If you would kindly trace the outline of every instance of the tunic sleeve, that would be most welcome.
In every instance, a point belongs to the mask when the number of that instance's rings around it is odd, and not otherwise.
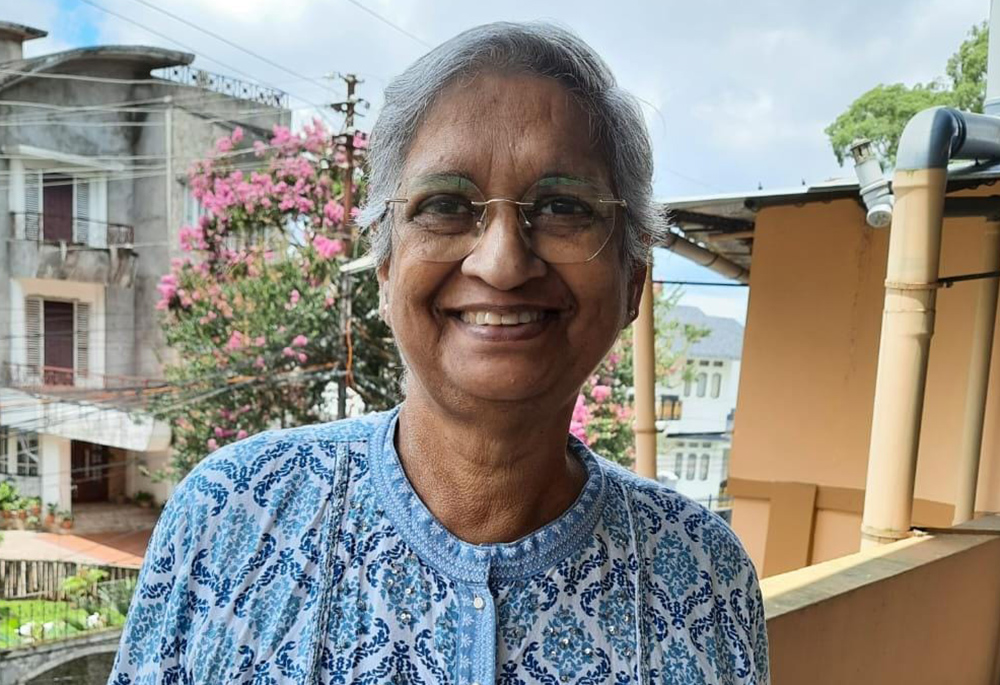
[[[194,547],[198,516],[191,504],[191,477],[180,484],[164,508],[152,534],[140,572],[109,680],[109,685],[132,685],[139,682],[152,684],[182,682],[183,659],[191,622],[187,590]]]

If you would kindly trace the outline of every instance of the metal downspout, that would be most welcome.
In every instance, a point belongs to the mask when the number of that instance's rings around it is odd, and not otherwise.
[[[901,137],[893,186],[896,199],[889,244],[885,297],[873,413],[864,509],[861,531],[863,549],[908,537],[910,533],[914,484],[930,342],[933,330],[948,161],[952,159],[1000,158],[1000,118],[964,113],[948,108],[934,108],[918,113],[909,121]]]

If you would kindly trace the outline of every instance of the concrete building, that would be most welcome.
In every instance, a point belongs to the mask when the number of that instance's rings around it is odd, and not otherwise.
[[[733,526],[764,577],[858,552],[860,548],[890,231],[867,226],[856,183],[844,181],[774,192],[760,192],[689,199],[670,203],[685,215],[684,225],[727,254],[741,253],[750,270],[750,294],[728,488],[733,498]],[[913,507],[914,525],[944,527],[952,524],[967,403],[977,304],[982,281],[967,281],[938,291],[920,429]],[[978,513],[1000,511],[1000,348],[994,337],[975,508]],[[984,241],[991,224],[980,218],[945,218],[939,275],[943,276],[983,273]],[[1000,167],[951,174],[947,198],[994,195]]]
[[[678,306],[672,312],[672,317],[680,323],[708,330],[708,335],[694,343],[687,352],[686,364],[688,372],[663,380],[657,391],[661,397],[677,396],[682,405],[681,418],[660,424],[666,431],[658,442],[657,478],[684,494],[716,510],[729,505],[721,497],[728,474],[732,424],[735,411],[739,381],[743,328],[735,319],[709,316],[696,307]]]
[[[287,97],[281,92],[190,68],[192,54],[146,46],[99,46],[23,59],[22,43],[46,35],[42,30],[0,21],[0,261],[0,479],[13,479],[22,491],[69,511],[75,503],[119,500],[144,489],[162,501],[170,493],[167,484],[151,482],[140,473],[139,464],[155,469],[169,458],[170,429],[144,412],[143,393],[161,377],[165,348],[155,308],[158,281],[179,254],[178,229],[199,213],[185,186],[188,165],[209,153],[215,140],[240,125],[247,133],[247,142],[268,137],[273,124],[290,124]]]

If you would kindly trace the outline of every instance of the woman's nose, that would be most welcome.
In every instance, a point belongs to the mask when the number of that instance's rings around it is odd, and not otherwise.
[[[486,223],[480,241],[469,255],[462,261],[462,274],[476,277],[498,290],[512,290],[528,281],[546,275],[547,264],[533,253],[526,241],[522,224],[524,220],[521,210],[512,203],[499,202],[489,206],[483,219]]]

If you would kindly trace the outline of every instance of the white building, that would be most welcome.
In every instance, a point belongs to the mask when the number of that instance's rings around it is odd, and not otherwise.
[[[42,30],[0,21],[0,159],[0,322],[0,480],[13,480],[23,493],[68,511],[77,503],[115,501],[144,489],[164,501],[170,487],[142,476],[139,464],[158,469],[169,457],[170,429],[144,412],[146,390],[158,383],[166,351],[155,308],[159,278],[169,271],[171,258],[180,256],[178,234],[186,209],[186,169],[211,149],[214,141],[240,124],[247,132],[247,141],[267,137],[274,123],[289,124],[290,113],[283,93],[191,69],[192,54],[145,46],[95,46],[24,59],[22,43],[46,35]]]
[[[695,307],[677,306],[671,315],[681,323],[709,329],[709,335],[693,344],[687,354],[686,367],[688,371],[665,380],[658,389],[661,399],[673,396],[681,401],[681,418],[659,424],[665,428],[665,436],[660,438],[657,465],[658,479],[682,493],[715,509],[725,506],[725,501],[720,505],[728,470],[732,425],[737,399],[743,331],[743,326],[734,319],[710,316]]]

